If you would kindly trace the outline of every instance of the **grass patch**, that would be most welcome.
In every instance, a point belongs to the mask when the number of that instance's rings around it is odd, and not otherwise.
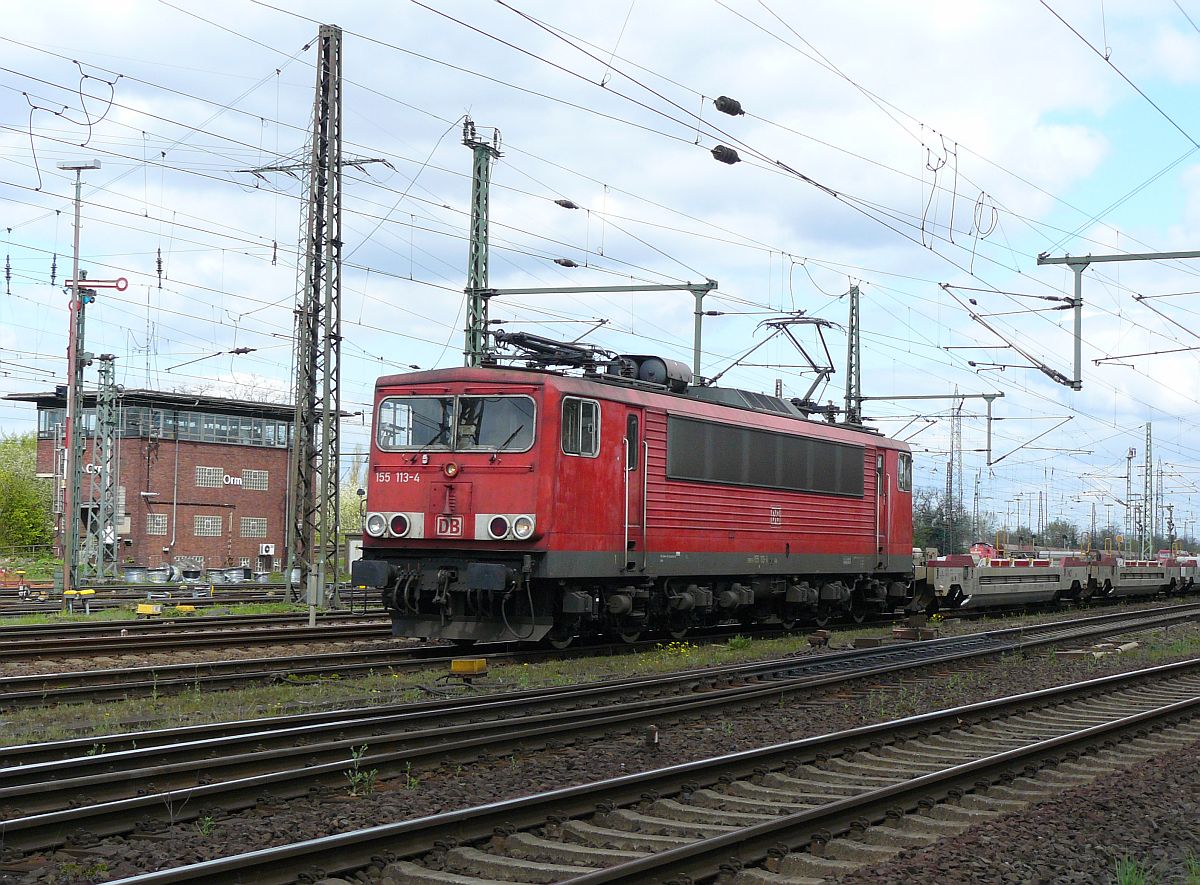
[[[200,605],[194,613],[178,612],[174,606],[201,603],[205,598],[181,597],[150,601],[163,604],[161,619],[212,616],[278,615],[307,613],[307,606],[285,602]],[[81,622],[113,622],[142,620],[135,617],[137,601],[131,601],[128,605],[96,609],[90,614],[85,614],[81,611],[71,613],[60,611],[0,617],[0,626],[24,626],[66,624]]]
[[[1150,885],[1151,880],[1146,869],[1142,867],[1140,863],[1127,856],[1116,863],[1114,872],[1116,885]]]

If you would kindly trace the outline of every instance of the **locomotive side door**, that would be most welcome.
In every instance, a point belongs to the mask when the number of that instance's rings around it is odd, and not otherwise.
[[[644,417],[642,409],[629,409],[626,413],[622,452],[624,470],[625,502],[625,570],[644,569],[646,562],[646,504],[647,486],[646,459],[647,445],[644,440]]]

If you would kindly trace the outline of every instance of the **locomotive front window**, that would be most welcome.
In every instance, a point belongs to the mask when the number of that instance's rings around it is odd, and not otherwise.
[[[457,451],[527,451],[533,444],[535,421],[535,403],[529,396],[444,396],[440,397],[394,397],[385,399],[380,405],[376,427],[377,444],[383,450]]]
[[[897,486],[899,491],[906,492],[912,492],[912,454],[901,452],[898,457],[897,474]]]
[[[420,449],[450,449],[452,444],[454,404],[454,397],[406,397],[385,399],[380,406],[376,430],[376,438],[380,448],[389,450]]]
[[[463,396],[458,398],[458,411],[455,450],[526,451],[532,446],[534,434],[534,402],[531,398],[496,396],[487,397]]]

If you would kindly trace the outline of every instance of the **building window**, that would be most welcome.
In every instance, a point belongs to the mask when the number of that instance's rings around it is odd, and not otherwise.
[[[562,405],[562,449],[565,454],[593,457],[597,456],[599,451],[599,404],[594,401],[571,398],[564,398]]]
[[[146,533],[149,535],[167,535],[167,514],[159,514],[149,513],[147,516],[147,524]]]
[[[219,488],[223,486],[223,480],[224,472],[222,468],[214,467],[197,466],[195,479],[197,487],[210,488]]]
[[[194,533],[196,537],[220,537],[222,534],[222,517],[218,515],[211,516],[203,515],[196,515],[194,518]]]
[[[267,537],[267,519],[256,517],[240,517],[240,530],[242,538],[263,538]]]
[[[246,489],[253,490],[267,491],[269,474],[268,470],[245,469],[241,472],[243,481],[242,487]]]
[[[251,557],[241,557],[239,561],[242,568],[251,568],[252,566]]]

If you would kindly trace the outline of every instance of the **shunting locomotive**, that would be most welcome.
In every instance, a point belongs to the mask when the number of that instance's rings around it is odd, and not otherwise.
[[[697,385],[686,365],[656,356],[621,356],[582,345],[566,345],[514,333],[504,343],[522,351],[523,365],[447,369],[383,376],[376,384],[362,559],[353,566],[353,583],[379,589],[397,635],[458,640],[545,641],[562,648],[579,636],[605,634],[632,642],[649,630],[680,638],[696,627],[777,620],[788,627],[845,616],[857,620],[905,603],[912,579],[912,459],[907,445],[858,426],[832,424],[814,417],[810,403],[729,388]]]

